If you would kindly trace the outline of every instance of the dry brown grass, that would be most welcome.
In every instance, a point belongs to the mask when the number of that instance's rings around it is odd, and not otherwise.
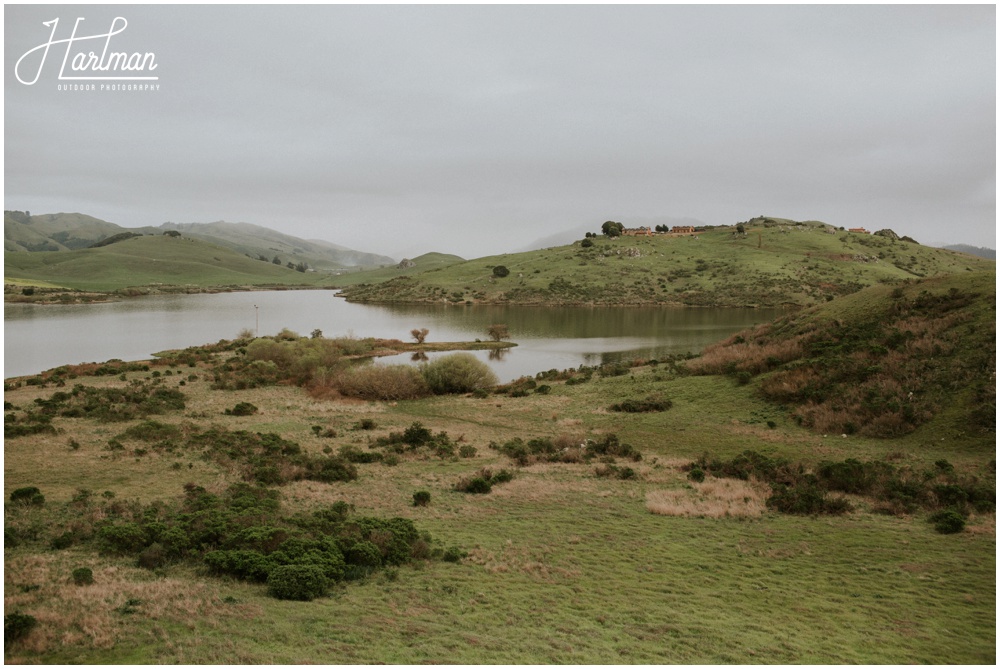
[[[686,369],[695,374],[720,374],[732,371],[745,371],[755,374],[763,372],[775,365],[784,363],[801,358],[804,352],[803,345],[809,334],[804,334],[772,342],[766,336],[770,334],[771,324],[766,324],[743,332],[706,348],[701,356],[685,363]]]
[[[646,496],[646,506],[649,511],[658,515],[690,517],[726,518],[758,518],[766,511],[767,488],[761,484],[733,479],[722,479],[710,478],[700,483],[692,482],[688,488],[649,491]]]
[[[4,590],[5,612],[20,611],[36,618],[38,624],[24,639],[5,649],[5,662],[19,662],[19,653],[51,653],[67,647],[86,649],[108,649],[129,636],[134,636],[149,621],[195,629],[196,624],[213,626],[215,620],[224,617],[250,618],[260,614],[259,606],[224,603],[219,595],[217,586],[186,578],[156,578],[149,571],[100,561],[89,555],[74,563],[72,553],[5,556]],[[72,570],[81,566],[91,567],[95,583],[82,586],[74,585],[71,576]]]

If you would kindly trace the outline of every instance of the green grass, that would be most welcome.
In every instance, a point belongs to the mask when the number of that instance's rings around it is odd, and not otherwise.
[[[5,610],[36,615],[41,623],[26,640],[4,648],[7,662],[242,664],[340,663],[579,664],[992,664],[995,660],[995,514],[974,515],[960,535],[938,535],[921,511],[910,516],[873,515],[864,498],[852,498],[856,511],[837,517],[797,517],[768,512],[758,519],[666,517],[646,510],[646,494],[689,487],[683,465],[705,453],[724,459],[750,449],[812,467],[824,460],[883,459],[920,470],[946,458],[958,472],[994,480],[995,436],[957,431],[949,407],[913,433],[894,439],[815,434],[795,424],[788,408],[762,400],[753,382],[741,386],[726,376],[685,376],[666,363],[574,385],[548,380],[549,395],[439,396],[397,403],[314,399],[298,387],[278,386],[235,391],[212,390],[205,362],[163,381],[169,386],[193,371],[201,378],[180,388],[189,396],[184,410],[155,418],[186,430],[193,426],[278,433],[313,455],[350,445],[366,452],[374,440],[418,423],[477,449],[475,458],[441,458],[426,450],[402,453],[397,464],[358,464],[358,480],[328,484],[305,480],[280,486],[284,509],[305,512],[343,500],[355,506],[357,515],[409,518],[442,549],[458,546],[469,554],[459,562],[423,561],[335,589],[331,595],[305,604],[268,598],[265,586],[210,577],[190,563],[179,563],[154,572],[134,568],[134,561],[99,555],[86,543],[55,552],[47,544],[66,522],[66,506],[81,487],[115,491],[117,500],[176,500],[188,481],[218,492],[235,481],[236,472],[192,455],[150,452],[142,456],[105,450],[106,441],[132,425],[58,416],[53,423],[65,432],[5,439],[4,496],[21,487],[38,486],[47,499],[45,509],[5,508],[5,526],[36,529],[39,537],[5,551]],[[635,481],[596,477],[593,463],[530,465],[486,496],[455,493],[453,484],[481,468],[516,468],[488,444],[518,437],[598,438],[611,432],[642,452]],[[668,411],[630,414],[608,411],[610,404],[653,394],[673,401]],[[57,389],[24,385],[6,390],[5,399],[19,412]],[[94,569],[92,591],[71,585],[69,574],[80,565]],[[261,408],[253,417],[224,416],[239,401]],[[93,385],[123,385],[116,375],[68,381]],[[412,494],[421,489],[431,493],[431,504],[414,508]],[[845,319],[850,307],[834,302],[822,308]],[[128,616],[118,612],[129,598],[142,600]],[[314,425],[335,430],[336,438],[317,437]],[[354,429],[361,419],[375,420],[374,430]],[[128,379],[152,377],[152,372],[128,372]]]
[[[817,222],[799,223],[772,219],[767,225],[748,225],[746,237],[734,235],[735,227],[713,228],[695,237],[643,237],[597,238],[591,248],[583,248],[580,243],[530,252],[483,257],[388,280],[388,274],[363,272],[351,275],[344,295],[355,301],[511,303],[518,304],[676,304],[702,306],[771,306],[816,304],[873,284],[973,270],[992,270],[994,262],[954,252],[876,236],[847,233]],[[497,264],[509,268],[510,275],[497,279],[491,272]]]

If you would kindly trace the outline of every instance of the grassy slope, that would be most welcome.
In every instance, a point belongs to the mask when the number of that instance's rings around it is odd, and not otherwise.
[[[648,493],[688,487],[679,465],[706,452],[727,458],[749,448],[813,465],[822,460],[893,458],[897,465],[925,467],[944,457],[961,472],[989,476],[995,436],[959,431],[946,410],[910,436],[893,439],[824,437],[797,426],[786,408],[761,400],[754,382],[742,386],[723,376],[677,376],[663,366],[571,386],[553,382],[551,394],[522,397],[443,397],[394,403],[314,400],[297,388],[279,387],[232,392],[210,391],[203,372],[180,366],[174,373],[204,377],[186,384],[188,410],[160,420],[278,433],[313,453],[351,443],[364,449],[370,437],[399,431],[416,421],[477,447],[475,458],[450,460],[406,455],[397,466],[361,465],[357,482],[329,484],[302,482],[282,487],[285,506],[306,510],[345,499],[362,514],[409,517],[443,546],[460,545],[471,554],[459,564],[432,562],[345,586],[334,596],[306,604],[268,599],[262,587],[215,579],[181,565],[156,575],[84,547],[50,552],[40,515],[40,541],[5,553],[5,604],[43,620],[31,643],[8,648],[8,661],[111,663],[573,663],[578,664],[667,663],[953,663],[992,664],[995,659],[995,514],[974,517],[963,535],[938,535],[921,517],[878,516],[862,510],[843,517],[804,518],[768,513],[756,520],[667,517],[650,514],[644,506]],[[126,427],[65,418],[56,422],[66,433],[6,440],[4,493],[25,485],[38,485],[52,505],[68,501],[79,487],[114,491],[119,499],[174,499],[187,481],[220,491],[233,474],[186,454],[110,455],[105,442]],[[612,431],[644,452],[637,481],[598,479],[588,465],[531,465],[486,497],[452,492],[454,481],[483,466],[512,466],[487,445],[514,437],[598,435]],[[608,413],[610,403],[655,393],[671,398],[675,406],[662,414]],[[864,305],[845,300],[822,306],[824,315],[842,319],[863,316]],[[22,407],[55,391],[29,386],[6,392],[5,400]],[[96,583],[85,590],[67,584],[67,574],[79,564],[93,567]],[[258,405],[262,413],[245,419],[222,414],[240,400]],[[410,497],[415,490],[431,491],[431,506],[414,508]],[[129,597],[143,601],[130,616],[115,612]],[[331,427],[339,436],[332,440],[315,436],[312,425]],[[363,417],[378,423],[374,434],[352,427]],[[79,380],[93,385],[125,383],[114,377]],[[71,435],[81,444],[77,451],[66,447]]]
[[[413,266],[402,266],[396,265],[379,269],[354,271],[341,274],[332,279],[331,283],[339,287],[345,287],[364,283],[381,282],[404,276],[408,276],[438,269],[465,262],[463,258],[450,254],[431,252],[409,260]]]
[[[157,235],[134,238],[104,247],[67,252],[5,253],[5,280],[23,283],[30,281],[52,283],[76,290],[111,291],[132,287],[160,284],[207,286],[246,285],[318,285],[325,277],[312,273],[306,274],[249,258],[229,250],[197,240]]]
[[[947,415],[950,428],[946,438],[957,432],[975,433],[991,426],[993,410],[983,410],[982,403],[995,405],[996,272],[964,272],[893,286],[876,285],[848,296],[781,318],[777,322],[743,332],[707,349],[703,356],[687,365],[694,372],[744,374],[744,381],[760,373],[758,383],[767,397],[785,400],[806,425],[823,432],[862,431],[879,437],[910,431],[929,413]]]
[[[880,237],[839,232],[818,222],[749,227],[744,237],[734,235],[735,228],[717,228],[695,237],[624,237],[616,239],[598,238],[589,250],[576,244],[517,254],[491,256],[388,281],[374,274],[368,284],[346,289],[348,299],[359,301],[455,301],[539,304],[668,304],[742,306],[808,305],[881,282],[964,271],[993,269],[994,264],[972,256]],[[511,275],[494,279],[491,269],[498,264],[510,268]],[[352,281],[363,281],[364,274],[352,275]]]

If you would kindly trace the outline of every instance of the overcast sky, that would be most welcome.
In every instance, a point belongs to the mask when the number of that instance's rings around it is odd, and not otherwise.
[[[733,224],[761,214],[875,230],[887,227],[921,241],[996,246],[996,11],[994,6],[548,6],[298,6],[5,6],[5,208],[41,213],[82,212],[128,227],[175,222],[243,221],[401,259],[434,250],[474,257],[520,249],[535,240],[572,228],[597,230],[609,218],[630,225],[687,216],[712,224]],[[127,29],[111,38],[109,52],[155,53],[156,70],[130,73],[158,77],[155,91],[60,91],[59,73],[67,44],[52,44],[44,63],[39,49],[14,67],[24,53],[50,40],[44,21],[59,18],[55,39],[67,39],[80,16],[78,36],[107,34],[116,15],[127,19]],[[106,38],[73,43],[66,76],[76,52],[102,51]]]

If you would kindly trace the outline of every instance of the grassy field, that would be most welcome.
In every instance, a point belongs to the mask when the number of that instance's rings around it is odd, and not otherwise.
[[[121,291],[125,293],[167,287],[268,286],[272,285],[317,286],[329,279],[329,274],[305,273],[253,259],[226,249],[190,238],[148,235],[130,239],[108,246],[72,251],[24,253],[5,252],[5,283],[42,286],[55,285],[73,290],[106,292]]]
[[[480,258],[386,281],[385,276],[372,274],[366,284],[366,273],[352,274],[344,294],[352,301],[504,303],[527,304],[675,304],[705,306],[770,306],[815,304],[875,284],[958,272],[993,270],[995,263],[971,256],[873,235],[848,233],[817,222],[798,223],[781,219],[752,220],[741,236],[734,227],[718,227],[694,236],[594,238],[588,248],[580,240],[571,245],[528,252]],[[511,274],[500,278],[493,275],[494,266],[505,266]]]
[[[60,385],[7,381],[5,412],[19,416],[76,384],[108,389],[148,384],[184,392],[185,408],[154,417],[185,435],[208,429],[278,434],[315,459],[348,446],[363,453],[387,453],[379,442],[418,423],[463,449],[445,453],[426,448],[402,449],[395,458],[357,465],[357,480],[327,483],[303,478],[277,486],[283,510],[304,515],[346,501],[358,516],[410,519],[441,550],[457,547],[465,556],[454,563],[428,557],[335,586],[328,596],[302,603],[273,599],[264,586],[210,575],[196,560],[180,560],[150,569],[138,568],[136,558],[101,554],[91,539],[57,547],[58,538],[71,529],[81,536],[111,518],[112,509],[176,503],[190,482],[220,495],[247,471],[194,448],[160,449],[121,436],[140,419],[118,422],[59,415],[51,432],[5,438],[4,495],[35,485],[46,496],[44,505],[5,504],[5,547],[5,614],[30,614],[38,622],[26,636],[5,645],[5,661],[52,663],[260,663],[659,664],[678,663],[993,664],[996,656],[995,511],[973,511],[960,534],[936,533],[925,507],[887,516],[864,494],[839,495],[853,506],[843,515],[788,515],[765,506],[766,484],[709,476],[700,484],[687,472],[692,461],[704,455],[728,460],[749,449],[814,471],[822,461],[882,461],[909,472],[952,470],[951,476],[995,486],[995,430],[961,430],[950,405],[913,431],[892,439],[816,432],[797,424],[792,408],[765,400],[759,390],[765,376],[742,384],[729,375],[687,375],[676,360],[572,376],[538,380],[548,391],[442,395],[402,401],[362,401],[283,384],[229,391],[210,387],[227,354],[163,357],[144,369],[94,376],[94,366]],[[517,463],[493,447],[513,439],[549,438],[568,451],[614,434],[643,457]],[[511,470],[515,478],[479,496],[456,491],[455,484],[483,468]],[[670,409],[646,413],[613,412],[611,404],[652,397],[669,398]],[[93,585],[76,585],[71,573],[84,566],[93,571]],[[824,313],[845,319],[853,306],[824,305]],[[241,401],[259,408],[252,416],[231,415]],[[428,506],[413,505],[418,490],[431,494]]]

